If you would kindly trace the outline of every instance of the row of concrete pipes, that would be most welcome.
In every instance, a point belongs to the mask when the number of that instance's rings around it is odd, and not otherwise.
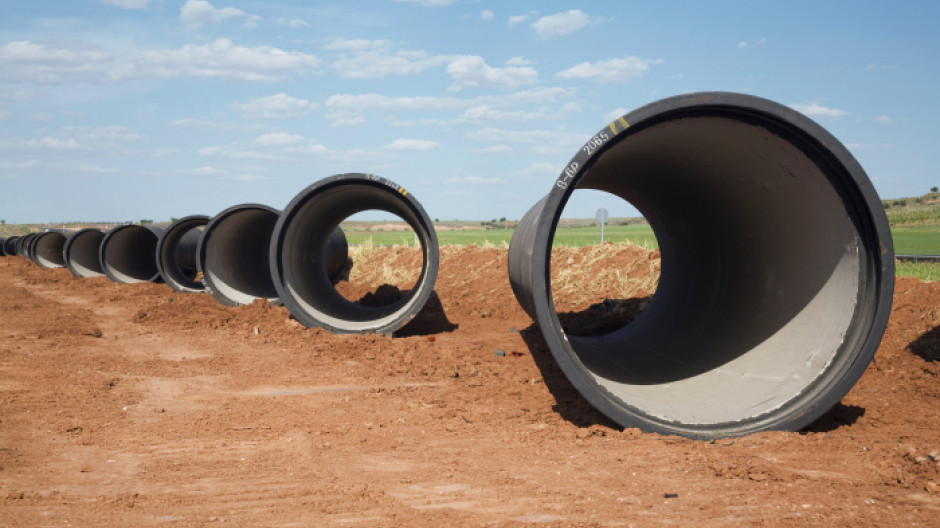
[[[622,426],[699,438],[732,436],[770,429],[798,430],[819,418],[844,396],[864,372],[880,343],[892,305],[894,258],[890,231],[880,200],[862,167],[836,138],[806,116],[772,101],[742,94],[707,91],[660,100],[618,117],[589,138],[520,222],[513,235],[508,254],[509,279],[516,298],[542,332],[532,349],[547,348],[572,385],[596,408]],[[346,332],[385,332],[399,327],[422,307],[432,290],[437,268],[437,239],[424,211],[403,188],[375,176],[344,175],[311,186],[280,212],[257,205],[236,206],[212,218],[187,217],[160,231],[148,226],[122,226],[106,234],[93,230],[72,234],[36,234],[24,250],[45,266],[65,265],[81,276],[103,274],[122,282],[162,278],[180,292],[204,288],[226,304],[242,304],[256,298],[280,298],[301,323]],[[551,276],[553,239],[564,208],[576,188],[604,191],[633,204],[651,224],[661,251],[662,264],[658,287],[644,311],[634,321],[604,335],[581,335],[564,323],[553,302]],[[345,240],[337,227],[342,219],[363,209],[381,209],[400,216],[416,230],[425,257],[420,280],[410,295],[390,307],[368,308],[344,300],[330,282],[345,254]]]
[[[426,212],[408,191],[385,178],[364,174],[345,174],[328,177],[304,189],[283,211],[262,204],[242,204],[228,208],[213,217],[196,215],[179,218],[166,228],[152,225],[121,225],[107,231],[91,228],[74,231],[52,230],[6,239],[2,243],[4,254],[24,256],[43,268],[67,267],[78,278],[105,276],[117,283],[164,282],[179,293],[208,292],[219,302],[229,306],[246,305],[259,298],[285,304],[297,320],[309,327],[321,327],[337,333],[391,333],[405,325],[418,313],[433,292],[438,262],[438,244],[435,232]],[[366,306],[351,302],[335,291],[334,282],[347,265],[348,244],[339,222],[363,210],[384,210],[401,217],[413,228],[424,256],[420,277],[414,288],[388,306]]]

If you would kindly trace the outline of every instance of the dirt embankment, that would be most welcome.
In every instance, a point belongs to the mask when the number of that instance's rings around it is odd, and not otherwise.
[[[510,292],[504,249],[443,248],[436,298],[419,318],[395,337],[334,335],[300,327],[284,309],[261,302],[235,309],[223,307],[206,294],[177,295],[163,284],[116,285],[104,279],[73,279],[66,270],[42,270],[17,257],[0,259],[0,526],[657,526],[936,526],[940,513],[940,368],[940,284],[899,279],[889,328],[874,362],[846,399],[804,432],[773,432],[708,443],[621,430],[599,415],[569,387]],[[555,289],[560,312],[579,312],[611,295],[634,299],[634,313],[653,291],[659,258],[655,253],[612,247],[597,254],[556,255]],[[344,293],[355,298],[387,272],[364,262]],[[412,250],[392,248],[374,258],[406,267],[418,261]],[[619,277],[598,267],[616,261]]]

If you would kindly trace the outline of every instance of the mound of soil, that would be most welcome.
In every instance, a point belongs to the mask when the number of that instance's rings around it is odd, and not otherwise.
[[[285,309],[262,301],[238,308],[223,307],[206,294],[180,294],[161,284],[117,285],[104,278],[74,279],[65,269],[41,269],[18,257],[0,260],[0,526],[647,526],[651,525],[744,526],[936,526],[940,513],[940,387],[938,376],[940,285],[899,278],[889,327],[873,364],[843,401],[805,431],[765,433],[707,443],[620,429],[594,410],[567,384],[530,320],[514,301],[506,273],[506,249],[470,247],[443,247],[436,295],[422,314],[392,337],[336,335],[300,326]],[[559,249],[552,274],[555,307],[577,327],[586,326],[576,317],[622,325],[638,313],[655,289],[659,255],[633,246],[609,245],[592,252]],[[337,287],[357,299],[374,290],[388,258],[398,267],[420,267],[419,252],[389,248],[357,263],[360,269]]]

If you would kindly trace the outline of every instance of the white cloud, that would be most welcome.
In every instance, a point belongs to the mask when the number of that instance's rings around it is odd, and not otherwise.
[[[244,167],[235,172],[230,170],[211,166],[204,166],[191,169],[187,169],[179,171],[181,174],[186,175],[210,177],[220,180],[251,181],[271,179],[267,176],[266,169],[259,167]]]
[[[160,49],[142,52],[132,51],[128,56],[118,57],[104,51],[91,49],[53,48],[27,41],[13,42],[0,47],[0,68],[8,82],[18,82],[48,84],[73,83],[88,83],[95,84],[128,80],[183,77],[205,77],[247,81],[275,81],[304,72],[317,66],[320,62],[315,56],[299,52],[289,52],[265,45],[252,48],[235,45],[228,39],[218,39],[209,44],[199,45],[190,44],[177,49]]]
[[[10,112],[6,110],[0,110],[0,121],[6,120],[7,119],[11,116],[11,112]]]
[[[318,105],[303,99],[294,98],[284,93],[280,93],[275,95],[253,99],[244,103],[235,103],[233,106],[240,111],[243,117],[251,119],[280,119],[298,117],[311,110],[316,109]]]
[[[899,66],[895,65],[891,65],[877,64],[871,63],[865,66],[865,71],[872,71],[877,70],[886,69],[890,70],[899,69]]]
[[[271,146],[282,147],[295,146],[306,142],[309,143],[306,137],[302,135],[282,133],[281,131],[276,133],[269,133],[256,137],[253,143],[256,145],[269,147]]]
[[[618,118],[623,116],[629,112],[629,110],[622,107],[618,107],[605,114],[604,117],[605,121],[610,122],[614,121]]]
[[[525,66],[532,65],[532,62],[520,56],[516,56],[518,57],[513,57],[506,61],[506,66]]]
[[[539,176],[553,176],[559,174],[560,168],[558,165],[546,162],[533,162],[527,168],[513,172],[512,176],[519,178],[531,178]]]
[[[554,87],[519,91],[503,95],[490,95],[468,98],[424,96],[414,97],[393,97],[380,94],[342,94],[331,96],[324,105],[328,112],[326,117],[334,121],[335,125],[358,124],[364,122],[366,113],[381,113],[387,115],[402,111],[412,114],[423,111],[435,111],[446,110],[465,111],[471,108],[484,105],[490,108],[507,108],[521,104],[532,104],[543,105],[552,103],[575,94],[576,90]],[[447,124],[436,119],[435,124]],[[410,124],[410,122],[398,124]]]
[[[662,60],[649,60],[631,56],[595,62],[585,62],[556,73],[556,77],[567,79],[590,79],[602,83],[621,82],[640,77],[649,71],[651,64],[661,64]]]
[[[367,168],[378,167],[396,160],[395,154],[373,151],[358,150],[338,151],[329,148],[313,139],[300,135],[281,133],[271,133],[259,136],[249,143],[236,143],[204,147],[197,152],[202,156],[242,160],[260,160],[293,163],[299,163],[312,161],[333,163],[342,166],[355,163]]]
[[[892,124],[893,122],[892,118],[886,115],[882,115],[874,119],[875,122],[883,124]]]
[[[478,149],[474,149],[473,152],[477,154],[490,155],[503,155],[510,154],[514,152],[512,148],[506,145],[494,145],[483,148]]]
[[[512,121],[516,122],[536,120],[544,118],[544,113],[537,111],[530,112],[519,110],[506,110],[491,108],[489,105],[481,104],[466,109],[459,120],[469,122],[496,121]]]
[[[488,20],[493,19],[495,15],[492,11],[487,9],[480,12],[480,18],[484,20]]]
[[[827,117],[831,118],[849,115],[849,112],[841,110],[830,108],[814,103],[795,103],[789,105],[789,107],[809,117]]]
[[[440,147],[439,143],[429,140],[424,140],[403,138],[399,138],[384,147],[387,149],[397,151],[427,151],[436,149]]]
[[[381,78],[392,75],[412,75],[420,73],[430,67],[441,66],[449,62],[446,56],[432,56],[423,50],[401,50],[393,51],[391,43],[387,40],[341,39],[337,39],[322,48],[340,52],[340,56],[330,66],[344,78],[366,79],[371,78]]]
[[[765,44],[767,40],[766,38],[762,38],[754,42],[740,41],[737,45],[737,49],[747,49],[751,47],[756,47],[761,46]]]
[[[395,0],[396,2],[405,3],[409,3],[416,4],[427,7],[438,7],[447,6],[452,4],[456,2],[456,0]]]
[[[279,25],[293,29],[303,28],[306,27],[310,27],[309,23],[301,19],[288,19],[279,17],[274,20],[279,24]]]
[[[538,12],[533,10],[521,15],[510,16],[508,20],[508,25],[510,28],[523,23],[527,21],[533,16],[538,14]]]
[[[507,66],[502,68],[489,66],[481,56],[463,56],[455,58],[447,65],[446,72],[454,79],[450,90],[459,90],[465,87],[485,86],[507,88],[511,88],[535,82],[538,77],[538,72],[530,66]]]
[[[235,45],[227,39],[217,39],[213,43],[200,46],[188,45],[176,50],[161,50],[148,52],[144,54],[142,67],[148,70],[146,76],[167,77],[207,77],[249,81],[276,81],[305,71],[318,65],[320,61],[315,56],[299,52],[289,52],[268,46],[262,46],[251,48]]]
[[[580,147],[589,136],[569,132],[563,129],[549,130],[510,130],[491,127],[468,132],[464,135],[469,139],[500,144],[513,144],[524,145],[541,154],[557,156],[559,152],[569,152]]]
[[[126,9],[143,9],[151,0],[101,0],[103,3]]]
[[[217,24],[228,18],[246,16],[245,12],[239,9],[231,7],[216,8],[206,0],[188,0],[180,9],[180,18],[188,27],[198,27],[204,24]]]
[[[255,131],[266,128],[265,125],[250,123],[222,122],[203,119],[189,118],[184,118],[173,121],[171,125],[201,129],[212,130],[227,132],[238,132]]]
[[[261,16],[255,15],[250,15],[246,17],[245,21],[242,26],[247,29],[253,29],[257,27],[260,21],[264,20]]]
[[[56,133],[28,139],[14,138],[0,141],[0,148],[30,149],[43,149],[69,151],[108,151],[115,152],[125,149],[125,144],[143,139],[143,137],[127,127],[119,125],[93,127],[83,126],[73,126],[63,127]]]
[[[543,17],[534,22],[531,26],[541,37],[545,39],[569,34],[581,30],[590,22],[590,18],[586,14],[579,10],[570,10],[568,11],[559,13]]]

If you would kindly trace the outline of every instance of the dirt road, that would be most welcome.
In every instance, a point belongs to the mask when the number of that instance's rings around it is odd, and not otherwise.
[[[41,269],[16,256],[0,260],[0,526],[234,526],[238,527],[387,526],[940,526],[940,284],[898,279],[890,327],[873,364],[843,402],[803,433],[774,432],[708,443],[621,430],[597,413],[568,386],[511,294],[505,270],[505,249],[444,248],[434,308],[394,337],[333,335],[300,327],[284,309],[261,302],[232,310],[203,294],[180,295],[161,284],[116,285],[105,279],[74,279],[65,269]],[[593,301],[573,294],[564,296],[573,307]]]

